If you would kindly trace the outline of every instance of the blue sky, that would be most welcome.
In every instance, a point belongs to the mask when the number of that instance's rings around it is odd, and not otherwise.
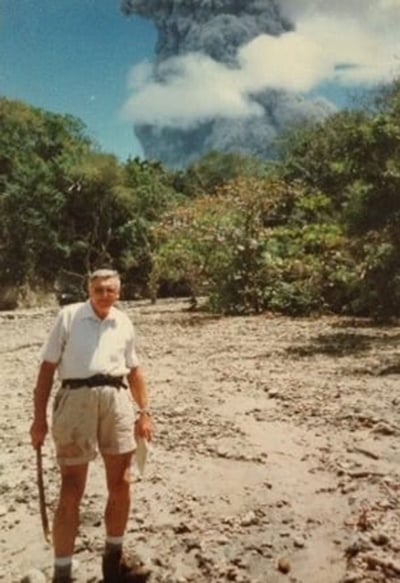
[[[137,17],[125,17],[120,10],[120,0],[0,0],[0,94],[8,98],[19,99],[33,105],[58,113],[68,113],[78,117],[86,124],[90,136],[96,140],[104,151],[115,153],[122,159],[141,154],[141,148],[134,135],[131,122],[122,119],[120,112],[128,96],[127,79],[130,68],[137,63],[152,57],[157,34],[151,23]]]

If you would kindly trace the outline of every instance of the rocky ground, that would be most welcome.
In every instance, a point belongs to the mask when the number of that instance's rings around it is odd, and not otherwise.
[[[390,582],[400,580],[400,461],[399,326],[377,327],[366,321],[333,318],[291,319],[269,316],[222,318],[187,311],[183,302],[163,301],[154,306],[146,302],[124,304],[137,327],[139,353],[149,381],[156,424],[156,441],[143,477],[135,473],[134,500],[126,543],[154,567],[153,583],[197,583],[233,581],[257,583],[349,583]],[[57,309],[0,312],[0,372],[1,376],[0,449],[0,580],[5,582],[40,581],[51,572],[52,550],[42,537],[36,481],[35,458],[29,442],[28,432],[31,416],[31,395],[39,360],[39,352]],[[101,458],[92,463],[87,491],[82,507],[82,523],[76,549],[76,575],[78,582],[99,582],[104,533],[103,524],[104,487]],[[51,440],[43,448],[48,513],[53,513],[58,481]]]

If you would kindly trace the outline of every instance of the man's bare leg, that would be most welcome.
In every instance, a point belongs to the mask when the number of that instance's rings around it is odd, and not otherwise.
[[[132,452],[119,455],[103,455],[105,467],[108,492],[108,498],[105,513],[105,517],[106,533],[108,537],[121,537],[124,535],[128,520],[131,500],[130,491],[130,471],[132,456]]]
[[[128,520],[130,507],[131,467],[132,453],[112,456],[104,454],[108,490],[109,494],[105,514],[106,532],[107,536],[105,552],[103,558],[103,569],[104,583],[111,583],[123,581],[127,583],[138,583],[147,581],[150,575],[150,569],[144,566],[136,559],[123,557],[122,549],[123,539]]]
[[[61,466],[61,484],[58,505],[55,513],[52,531],[55,560],[55,577],[60,572],[67,572],[71,567],[70,563],[74,549],[74,545],[78,529],[79,521],[79,507],[85,488],[88,469],[88,464],[80,464],[82,465],[65,466]],[[65,569],[59,568],[61,564]]]

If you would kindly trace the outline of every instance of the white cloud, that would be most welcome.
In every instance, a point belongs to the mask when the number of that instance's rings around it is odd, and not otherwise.
[[[282,0],[283,9],[296,23],[296,30],[305,37],[314,40],[329,60],[337,65],[351,65],[335,73],[334,79],[339,83],[371,85],[389,80],[400,73],[400,0],[332,0],[328,2],[323,0]],[[333,80],[328,75],[327,79]]]
[[[132,95],[123,108],[123,116],[127,119],[144,123],[161,123],[165,125],[178,125],[182,127],[189,126],[197,120],[211,119],[220,116],[236,118],[241,116],[245,117],[262,114],[262,110],[246,93],[241,85],[241,71],[233,71],[205,55],[194,53],[184,57],[174,58],[164,62],[158,71],[164,79],[160,81],[150,80],[142,66],[136,67],[131,72],[131,86],[134,90]]]
[[[236,73],[241,79],[243,91],[248,92],[260,91],[266,88],[282,89],[295,92],[307,92],[334,71],[334,63],[320,48],[313,38],[297,32],[290,32],[279,37],[267,35],[260,35],[239,50],[238,58],[241,69]]]
[[[331,15],[339,18],[354,17],[364,22],[367,27],[373,22],[384,23],[385,27],[389,26],[396,30],[396,24],[395,20],[399,18],[400,14],[400,5],[398,0],[293,0],[280,0],[280,6],[285,13],[296,22],[303,18],[309,17],[312,15]]]
[[[246,117],[262,114],[262,108],[251,98],[255,93],[267,88],[282,89],[295,92],[307,92],[325,81],[333,81],[345,85],[370,85],[389,80],[400,73],[400,0],[297,0],[281,0],[283,8],[296,24],[295,31],[278,36],[260,35],[238,50],[238,68],[233,69],[198,53],[173,58],[163,63],[160,70],[162,80],[154,81],[149,63],[134,68],[130,77],[131,96],[123,108],[124,117],[135,122],[168,125],[189,126],[199,121],[221,116],[227,118]]]

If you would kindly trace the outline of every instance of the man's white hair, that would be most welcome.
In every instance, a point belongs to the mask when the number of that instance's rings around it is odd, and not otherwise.
[[[94,271],[89,274],[89,281],[92,281],[96,279],[100,279],[113,278],[120,280],[120,276],[118,272],[115,270],[104,268],[102,269],[98,269]]]
[[[89,288],[93,284],[95,280],[102,279],[115,279],[118,290],[119,291],[121,287],[121,279],[119,274],[116,270],[108,269],[98,269],[94,271],[89,274],[88,283]]]

